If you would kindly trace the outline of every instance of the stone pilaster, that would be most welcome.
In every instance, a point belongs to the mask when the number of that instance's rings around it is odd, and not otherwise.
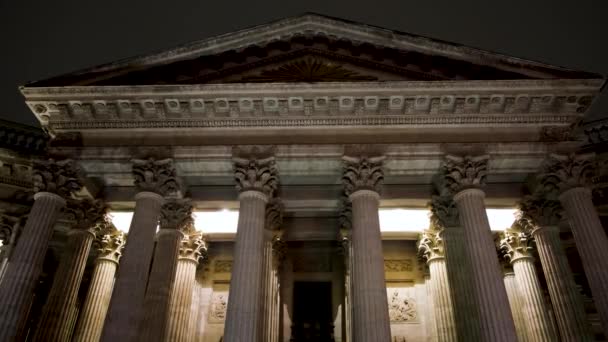
[[[519,288],[518,289],[517,280],[511,266],[507,267],[503,268],[504,280],[509,302],[515,325],[518,341],[523,342],[527,341],[527,335],[525,318],[523,312],[523,306]]]
[[[273,247],[275,244],[280,245],[283,231],[279,230],[282,224],[283,205],[279,198],[275,197],[268,202],[266,209],[266,218],[265,222],[266,226],[266,237],[264,253],[264,266],[263,270],[264,288],[264,297],[262,305],[262,331],[263,341],[273,342],[278,334],[278,330],[275,331],[273,327],[278,319],[275,315],[277,311],[274,304],[278,284],[276,280],[278,273],[278,262],[277,255]]]
[[[561,206],[559,201],[548,199],[542,194],[536,194],[524,198],[519,207],[522,213],[522,218],[528,221],[532,235],[536,242],[539,258],[541,262],[555,315],[562,342],[585,342],[595,340],[589,328],[581,296],[578,290],[559,236],[559,230],[558,225],[561,219]]]
[[[592,292],[594,301],[602,323],[604,334],[608,336],[608,271],[608,240],[592,201],[591,183],[596,171],[596,166],[592,155],[551,155],[544,166],[544,172],[540,177],[543,191],[547,192],[555,189],[559,194],[559,200],[564,208],[570,223],[575,242]]]
[[[101,341],[108,342],[122,341],[129,342],[133,341],[138,331],[137,327],[143,312],[143,306],[146,288],[154,246],[154,239],[165,194],[176,193],[178,185],[172,159],[157,160],[133,160],[133,167],[134,184],[139,191],[135,197],[135,209],[121,263],[117,276],[111,301],[102,335]]]
[[[86,298],[82,307],[73,337],[73,342],[80,342],[99,341],[102,332],[103,326],[111,298],[117,266],[125,243],[125,235],[121,232],[114,229],[110,229],[100,232],[97,237],[98,253]]]
[[[527,341],[536,342],[545,342],[558,340],[552,324],[536,272],[534,265],[534,261],[531,252],[532,248],[531,244],[532,240],[530,234],[523,230],[519,223],[515,223],[513,227],[505,232],[500,242],[500,248],[503,253],[505,258],[511,262],[514,272],[521,301],[522,309],[526,325]]]
[[[430,280],[430,291],[433,303],[432,309],[437,331],[437,342],[452,341],[458,341],[457,331],[453,308],[451,291],[446,268],[444,245],[443,244],[442,232],[435,226],[423,232],[418,243],[418,249],[423,260],[425,260],[429,268]]]
[[[452,298],[455,320],[460,341],[475,341],[479,340],[479,321],[474,291],[470,284],[469,278],[471,266],[465,250],[465,243],[464,230],[460,224],[458,211],[454,202],[452,196],[446,194],[442,196],[434,196],[430,204],[432,225],[443,227],[442,235],[445,252],[445,260]]]
[[[277,171],[274,156],[262,159],[234,158],[235,178],[239,195],[240,209],[234,251],[234,260],[231,277],[230,290],[224,334],[224,342],[234,342],[249,341],[254,342],[261,341],[262,335],[260,316],[262,305],[264,242],[264,236],[266,205],[274,193],[278,184]]]
[[[516,341],[517,337],[506,291],[499,265],[495,247],[487,216],[484,202],[485,194],[480,188],[486,180],[488,156],[466,157],[447,156],[444,168],[446,185],[455,194],[454,198],[460,217],[460,221],[464,229],[466,244],[466,252],[471,263],[471,273],[470,282],[476,297],[476,303],[480,321],[480,341],[489,342]]]
[[[341,252],[344,258],[344,297],[345,315],[344,319],[345,323],[345,341],[353,341],[352,335],[353,331],[352,322],[353,317],[352,304],[352,283],[351,279],[352,273],[352,247],[351,240],[350,217],[350,213],[348,216],[348,229],[342,225],[338,237],[338,241],[341,246]]]
[[[171,296],[167,332],[165,341],[178,341],[189,342],[193,341],[195,332],[191,328],[192,319],[190,318],[193,296],[193,291],[195,291],[196,273],[197,266],[200,260],[206,258],[208,245],[204,241],[199,233],[193,233],[185,236],[182,240],[180,246],[174,287]]]
[[[44,258],[53,229],[61,210],[66,204],[64,197],[69,197],[72,191],[79,190],[81,186],[79,181],[80,171],[74,162],[69,160],[57,161],[51,159],[47,161],[35,162],[33,174],[35,201],[19,240],[12,253],[11,261],[6,269],[0,288],[0,341],[11,341],[22,340],[21,332],[27,318],[34,290],[41,271]]]
[[[193,233],[192,205],[189,200],[170,199],[161,207],[160,228],[157,237],[155,252],[143,306],[144,310],[143,318],[140,326],[139,341],[164,341],[170,313],[170,303],[173,287],[175,283],[176,271],[181,242],[186,234]]]
[[[111,224],[106,219],[107,208],[102,201],[82,200],[70,200],[66,209],[67,219],[73,222],[74,226],[68,233],[66,248],[54,277],[53,283],[42,311],[41,317],[35,334],[33,338],[34,341],[68,341],[72,335],[74,324],[76,302],[80,285],[92,243],[96,234],[103,226]]]
[[[378,213],[380,196],[379,189],[383,176],[382,165],[383,157],[349,157],[345,156],[343,181],[346,193],[352,205],[352,255],[353,335],[355,341],[368,341],[387,342],[391,339],[387,297],[384,269],[384,263]]]

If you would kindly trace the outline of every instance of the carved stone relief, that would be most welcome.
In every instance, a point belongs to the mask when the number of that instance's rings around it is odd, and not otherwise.
[[[413,269],[413,261],[410,259],[385,259],[384,262],[384,268],[385,272],[411,272]]]
[[[227,306],[229,293],[228,289],[229,285],[224,283],[214,284],[209,307],[208,323],[224,323],[226,318]]]
[[[389,315],[391,323],[418,323],[419,319],[417,305],[415,298],[411,295],[407,289],[403,288],[391,288],[387,288],[388,296]]]
[[[233,260],[216,260],[214,264],[214,272],[217,273],[230,273],[232,269]]]

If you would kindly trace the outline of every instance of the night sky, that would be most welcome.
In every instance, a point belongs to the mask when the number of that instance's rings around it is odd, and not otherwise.
[[[295,1],[291,0],[263,1],[193,0],[153,1],[128,0],[80,1],[52,0],[44,1],[0,0],[0,38],[2,42],[0,50],[0,98],[2,102],[0,118],[37,126],[37,121],[26,107],[17,87],[25,83],[124,58],[173,47],[177,45],[307,12],[312,12],[430,37],[514,56],[566,67],[608,75],[608,0],[585,1],[534,0],[522,1],[487,1],[477,2],[451,0],[435,1],[379,0],[359,1]],[[590,120],[608,116],[608,91],[604,91],[602,96],[592,107]]]

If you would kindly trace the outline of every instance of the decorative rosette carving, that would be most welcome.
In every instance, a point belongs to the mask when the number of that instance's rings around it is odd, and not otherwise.
[[[208,248],[207,244],[204,240],[202,234],[196,232],[191,234],[187,235],[182,239],[179,251],[179,259],[185,259],[190,260],[197,263],[202,260],[206,260],[208,256],[207,252]]]
[[[161,206],[160,225],[161,229],[178,229],[187,232],[192,232],[194,229],[194,222],[192,216],[193,207],[189,199],[169,199]]]
[[[489,156],[485,155],[477,156],[466,156],[462,157],[458,156],[448,155],[444,163],[443,168],[445,180],[445,185],[451,192],[455,193],[468,188],[475,188],[485,185]]]
[[[33,171],[32,178],[35,192],[47,192],[54,193],[65,198],[70,197],[71,193],[81,190],[82,184],[80,180],[83,173],[77,164],[72,160],[66,159],[67,160],[56,161],[52,158],[47,160],[35,160],[33,163]]]
[[[177,177],[175,168],[172,159],[167,159],[157,160],[150,158],[145,160],[137,159],[132,160],[133,167],[132,171],[136,188],[140,191],[147,191],[157,193],[163,196],[177,192],[179,189],[179,183]]]
[[[122,250],[126,242],[126,238],[125,234],[115,229],[109,229],[98,235],[96,243],[98,252],[98,258],[107,259],[118,262],[122,254]]]
[[[520,211],[520,220],[528,222],[527,225],[538,227],[558,226],[562,218],[562,213],[563,209],[561,203],[557,200],[548,198],[540,194],[531,195],[525,196],[523,200],[518,203],[518,208]]]
[[[532,257],[532,253],[533,247],[532,248],[533,240],[531,234],[521,225],[526,223],[516,221],[512,227],[500,235],[499,249],[499,253],[506,261],[513,262],[521,258],[528,258]]]
[[[279,182],[277,169],[274,156],[261,159],[233,157],[236,186],[238,191],[242,192],[250,190],[260,191],[271,197],[272,197],[276,190]]]
[[[445,255],[445,251],[442,236],[442,231],[434,227],[424,231],[421,235],[418,242],[418,253],[420,258],[425,261],[429,262],[437,258],[443,258]]]
[[[266,217],[265,219],[266,229],[271,230],[279,230],[283,222],[283,216],[284,206],[279,197],[273,197],[268,203],[266,207]]]
[[[431,201],[429,205],[431,212],[431,223],[436,226],[446,228],[452,227],[456,227],[460,226],[458,210],[452,196],[447,195],[445,196],[433,196]]]
[[[578,187],[586,187],[591,186],[596,170],[596,163],[593,154],[580,154],[582,155],[573,154],[565,155],[551,154],[548,159],[544,162],[542,169],[543,173],[539,175],[539,180],[545,193],[553,195],[564,192],[570,189]]]
[[[85,199],[79,200],[69,199],[64,210],[64,218],[74,223],[73,229],[83,230],[98,231],[100,230],[109,223],[107,215],[108,211],[107,205],[101,200],[97,200]]]
[[[384,177],[383,169],[382,168],[385,157],[381,156],[370,157],[364,156],[357,157],[345,156],[342,157],[344,170],[342,180],[347,197],[354,192],[360,190],[369,190],[380,193],[380,187]]]

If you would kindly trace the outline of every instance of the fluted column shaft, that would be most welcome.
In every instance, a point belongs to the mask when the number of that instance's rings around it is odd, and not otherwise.
[[[349,197],[352,203],[352,243],[353,271],[352,275],[353,297],[353,336],[355,342],[387,342],[391,339],[387,297],[384,269],[384,262],[378,212],[379,206],[379,196],[377,192],[369,190],[356,190]]]
[[[456,324],[460,341],[475,341],[479,340],[479,335],[478,314],[476,310],[474,290],[470,285],[470,262],[467,257],[465,247],[464,230],[460,227],[446,227],[443,232],[446,268],[449,281]]]
[[[527,340],[533,342],[541,341],[548,342],[557,340],[557,336],[554,330],[544,299],[536,271],[534,267],[533,259],[530,257],[520,257],[513,260],[512,263],[518,288],[520,293],[523,312],[526,324]]]
[[[608,271],[608,238],[602,226],[592,201],[591,191],[586,188],[579,187],[573,188],[562,193],[559,199],[565,210],[571,226],[576,245],[582,260],[585,273],[592,291],[594,301],[602,323],[604,334],[608,336]]]
[[[527,336],[526,325],[522,307],[523,307],[520,292],[515,275],[512,271],[508,271],[504,273],[504,281],[512,314],[513,316],[516,331],[519,342],[524,342],[528,341],[526,337]]]
[[[547,284],[562,342],[582,342],[593,341],[594,338],[590,332],[586,317],[582,300],[577,288],[564,250],[559,237],[559,231],[557,227],[541,227],[533,231],[533,235],[535,239],[538,252]]]
[[[193,292],[195,289],[197,261],[187,258],[180,257],[178,261],[175,279],[175,283],[171,297],[170,314],[168,320],[167,334],[166,341],[171,341],[190,342],[193,340],[195,331],[191,327],[192,320],[190,316],[193,297]]]
[[[78,293],[93,239],[95,237],[93,233],[87,230],[71,230],[68,234],[67,248],[63,257],[55,274],[53,284],[42,312],[41,318],[33,341],[68,341],[71,336],[74,324],[71,320],[72,312],[76,304]]]
[[[110,301],[114,283],[114,278],[118,264],[117,261],[110,258],[98,258],[95,262],[94,269],[85,301],[81,310],[80,315],[73,339],[74,342],[96,342],[100,339],[105,319]]]
[[[431,295],[433,299],[434,318],[436,323],[437,337],[437,342],[451,341],[458,341],[457,332],[450,290],[450,285],[448,279],[445,258],[441,257],[434,257],[429,260],[428,263],[431,280]]]
[[[509,303],[498,260],[494,243],[485,209],[484,199],[485,195],[481,189],[466,189],[457,193],[454,197],[460,216],[460,221],[464,228],[467,245],[466,251],[471,263],[471,275],[470,280],[475,292],[480,321],[480,340],[489,342],[508,341],[512,342],[517,340],[514,323],[510,310]]]
[[[142,320],[140,324],[140,333],[138,337],[139,341],[164,341],[170,309],[170,300],[176,274],[176,269],[180,243],[184,233],[176,229],[163,229],[159,230],[152,267],[149,278],[143,307],[144,311]]]
[[[32,299],[32,295],[42,268],[44,257],[53,232],[53,228],[61,209],[66,204],[65,200],[56,194],[45,192],[39,192],[34,197],[35,201],[19,240],[14,250],[4,275],[0,288],[0,341],[14,341],[20,339],[20,334],[29,311]]]
[[[234,251],[234,260],[230,285],[230,290],[224,334],[224,342],[253,342],[260,341],[261,333],[259,318],[262,303],[263,277],[264,242],[265,209],[268,198],[262,191],[248,190],[240,193],[239,197],[240,205],[239,216]]]
[[[161,195],[151,192],[140,192],[135,197],[136,205],[121,263],[117,276],[111,301],[102,335],[102,341],[107,342],[123,341],[128,342],[132,341],[137,332],[138,323],[142,310],[154,244],[154,239],[163,200]]]

